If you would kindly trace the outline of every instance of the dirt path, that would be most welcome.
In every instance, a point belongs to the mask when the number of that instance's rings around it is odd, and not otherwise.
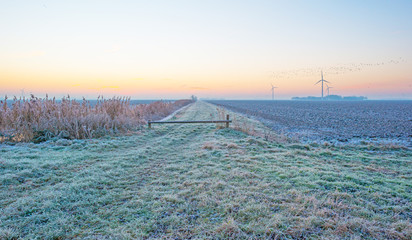
[[[160,120],[161,121],[166,121],[173,118],[173,117],[184,110],[191,106],[193,103],[186,105],[175,111],[173,113],[166,117]]]
[[[350,149],[341,150],[328,147],[271,142],[231,129],[217,129],[215,124],[189,124],[185,125],[155,125],[153,130],[145,129],[139,134],[90,140],[74,140],[67,146],[61,146],[57,143],[33,144],[24,144],[20,146],[0,146],[0,239],[16,237],[29,239],[38,237],[59,238],[125,239],[192,238],[289,238],[320,237],[330,238],[338,236],[390,238],[396,236],[408,237],[410,226],[410,179],[411,153],[403,150],[387,152],[379,150],[381,155]],[[208,120],[217,118],[216,106],[202,102],[197,102],[175,115],[178,120]]]

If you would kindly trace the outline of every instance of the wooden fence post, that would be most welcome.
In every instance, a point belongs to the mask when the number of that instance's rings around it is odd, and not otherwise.
[[[148,127],[150,130],[151,126],[151,121],[149,119],[148,123]]]
[[[229,128],[229,114],[227,114],[226,119],[227,120],[226,124],[226,128]]]

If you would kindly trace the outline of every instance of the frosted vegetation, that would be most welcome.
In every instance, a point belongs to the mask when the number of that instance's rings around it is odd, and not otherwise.
[[[181,120],[206,120],[218,118],[228,113],[236,120],[228,130],[214,124],[194,125],[156,125],[152,130],[142,129],[138,134],[118,136],[107,135],[98,139],[48,141],[40,144],[28,143],[18,143],[13,146],[0,144],[0,239],[67,238],[110,239],[157,239],[162,238],[191,239],[289,239],[293,238],[350,239],[412,239],[411,213],[412,191],[412,154],[409,149],[393,146],[364,144],[339,146],[311,144],[307,145],[292,141],[284,136],[276,135],[259,123],[203,102],[197,102],[173,118]]]
[[[233,100],[210,101],[211,102],[229,109],[258,119],[277,132],[281,132],[290,137],[294,137],[307,142],[324,141],[343,143],[366,141],[382,142],[399,144],[412,147],[412,101],[375,101],[371,100],[367,101],[263,101]]]
[[[15,142],[26,141],[40,142],[56,138],[76,139],[95,138],[110,134],[124,133],[138,129],[148,120],[153,119],[159,119],[168,115],[177,109],[191,102],[191,100],[182,100],[171,102],[158,101],[148,104],[144,104],[132,105],[129,98],[118,98],[104,99],[100,97],[92,105],[88,100],[78,101],[65,96],[60,102],[55,99],[43,98],[37,98],[32,95],[30,99],[20,99],[14,98],[12,105],[8,106],[7,96],[0,104],[0,142],[4,141]]]

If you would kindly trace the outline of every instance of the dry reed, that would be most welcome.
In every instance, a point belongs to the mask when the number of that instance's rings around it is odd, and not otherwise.
[[[122,97],[114,97],[110,99],[105,99],[99,96],[96,104],[92,104],[84,98],[80,101],[71,99],[70,96],[64,97],[59,102],[54,98],[38,98],[32,95],[29,99],[22,98],[18,99],[15,97],[12,102],[11,106],[8,107],[7,96],[0,103],[0,142],[8,141],[13,142],[29,141],[40,142],[55,138],[80,139],[99,137],[108,134],[113,134],[122,133],[138,129],[150,119],[159,119],[168,115],[177,109],[193,101],[190,100],[180,100],[172,102],[159,101],[148,104],[131,105],[130,98]]]

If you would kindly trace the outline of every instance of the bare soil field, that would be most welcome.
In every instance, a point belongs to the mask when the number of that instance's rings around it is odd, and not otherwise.
[[[399,142],[411,146],[412,142],[412,101],[326,101],[322,102],[318,101],[245,101],[209,101],[212,103],[229,109],[234,111],[252,116],[263,122],[274,130],[285,134],[289,136],[297,137],[302,140],[316,141],[321,140],[345,142],[363,139],[379,141],[378,140]]]

